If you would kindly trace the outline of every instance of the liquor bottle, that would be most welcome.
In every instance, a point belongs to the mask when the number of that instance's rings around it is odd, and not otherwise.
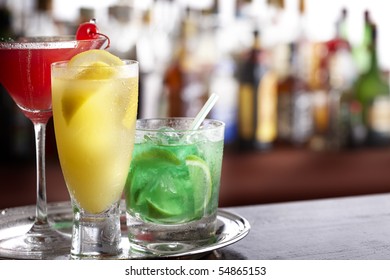
[[[326,149],[326,139],[329,132],[329,93],[330,89],[329,80],[329,75],[326,60],[326,46],[322,43],[316,43],[313,47],[314,52],[313,53],[314,69],[313,67],[314,76],[311,85],[313,117],[313,133],[310,140],[310,148],[314,150],[321,151]]]
[[[181,22],[181,26],[176,39],[173,49],[173,57],[166,70],[163,77],[164,93],[166,101],[164,106],[166,107],[166,116],[171,117],[184,117],[186,113],[183,94],[184,89],[187,83],[187,75],[190,56],[191,56],[191,52],[189,40],[190,35],[193,33],[193,26],[192,21],[189,17],[189,9]]]
[[[243,148],[254,148],[255,146],[256,133],[258,109],[257,107],[259,100],[258,101],[259,85],[261,80],[266,71],[263,61],[263,51],[261,47],[260,35],[258,30],[253,31],[253,43],[251,49],[246,53],[240,65],[238,74],[239,84],[238,111],[238,129],[239,145]]]
[[[153,34],[151,26],[151,11],[149,10],[142,15],[142,24],[140,28],[140,34],[135,45],[135,51],[136,59],[139,63],[140,67],[139,74],[139,87],[138,108],[137,112],[138,118],[159,117],[155,115],[158,111],[158,107],[157,103],[159,90],[158,86],[154,85],[155,81],[154,76],[155,72],[158,68],[153,47]]]
[[[373,22],[371,18],[369,10],[365,10],[364,13],[364,17],[363,34],[361,43],[354,48],[353,48],[352,52],[358,68],[358,70],[360,74],[364,73],[368,70],[370,63],[370,52],[369,50],[372,38],[372,24]]]
[[[351,53],[351,47],[348,36],[347,29],[347,24],[348,12],[346,8],[343,8],[338,19],[335,24],[335,34],[334,38],[326,42],[327,51],[329,52],[329,57],[333,56],[332,55],[340,50],[346,50]]]
[[[177,49],[172,61],[165,72],[163,81],[164,83],[164,91],[166,98],[167,102],[166,109],[166,115],[169,117],[184,117],[184,107],[182,99],[182,92],[184,85],[185,81],[183,65],[183,60],[185,60],[186,52],[184,47],[181,43]]]
[[[302,64],[305,60],[302,60],[302,51],[298,42],[292,49],[292,61],[291,70],[293,74],[292,94],[292,111],[291,134],[291,143],[295,146],[302,147],[307,145],[313,132],[313,120],[312,97],[306,77],[306,73]]]
[[[311,85],[313,90],[313,110],[314,128],[313,135],[310,141],[310,147],[315,150],[325,150],[338,145],[334,143],[339,132],[338,126],[339,116],[339,104],[343,85],[342,85],[345,73],[337,72],[337,67],[343,67],[342,62],[342,57],[349,49],[349,42],[343,37],[346,37],[346,29],[347,9],[342,9],[340,17],[336,22],[336,34],[334,38],[324,43],[318,43],[314,45],[314,73]]]
[[[276,73],[270,68],[266,67],[266,70],[259,83],[257,91],[256,115],[255,142],[255,148],[262,150],[269,150],[272,148],[277,135],[277,85],[278,79]]]
[[[138,118],[162,117],[166,116],[166,109],[162,106],[167,103],[162,102],[166,98],[162,95],[163,91],[162,78],[170,57],[169,52],[172,49],[168,40],[167,31],[160,29],[158,31],[153,23],[153,16],[154,14],[150,8],[142,16],[142,26],[139,27],[139,35],[135,44],[135,54],[140,66],[139,81],[138,114]]]
[[[168,116],[175,117],[195,117],[204,104],[207,97],[207,83],[203,79],[206,71],[202,67],[197,51],[199,47],[199,14],[195,11],[187,10],[187,16],[184,18],[175,50],[175,56],[171,64],[166,71],[164,79],[164,86],[168,102]]]
[[[371,43],[369,48],[370,58],[370,65],[367,71],[361,75],[360,75],[355,84],[355,94],[362,107],[362,111],[364,123],[367,129],[367,133],[366,144],[370,146],[379,146],[388,145],[390,142],[390,95],[389,84],[383,77],[378,64],[377,47],[377,28],[375,24],[371,22]]]
[[[296,62],[297,43],[289,43],[286,49],[288,59],[284,64],[287,69],[286,74],[279,77],[277,92],[277,142],[280,144],[290,144],[292,139],[293,101],[294,93],[298,85],[298,79],[295,74],[296,66],[295,68]]]
[[[261,77],[264,71],[261,62],[261,57],[262,53],[260,42],[259,33],[257,30],[253,32],[253,44],[250,50],[245,55],[240,65],[238,74],[239,84],[238,111],[238,134],[240,147],[245,148],[252,148],[254,144],[255,128],[255,105],[257,102],[256,96],[257,88]]]
[[[225,53],[219,60],[215,67],[213,74],[210,79],[210,92],[214,92],[219,94],[221,98],[220,98],[211,111],[211,117],[223,121],[225,124],[225,146],[235,146],[237,138],[237,110],[238,88],[239,87],[238,82],[235,76],[236,70],[236,65],[229,53]]]
[[[303,147],[307,146],[313,131],[313,119],[312,96],[309,86],[309,82],[311,74],[310,67],[311,67],[310,56],[312,47],[306,35],[306,18],[305,14],[306,10],[305,0],[299,0],[298,5],[299,24],[297,30],[297,37],[291,47],[291,71],[293,75],[293,81],[294,81],[291,94],[292,102],[291,141],[292,144],[297,147]]]
[[[329,97],[329,131],[327,139],[327,148],[331,150],[337,150],[359,146],[361,142],[361,136],[364,132],[363,127],[358,115],[355,114],[359,112],[359,106],[353,96],[352,86],[357,74],[357,67],[352,55],[351,46],[348,38],[346,25],[347,17],[347,11],[344,7],[341,12],[340,17],[336,23],[336,34],[335,38],[327,42],[327,48],[328,52],[327,59],[327,63],[329,71],[329,82],[330,86]]]

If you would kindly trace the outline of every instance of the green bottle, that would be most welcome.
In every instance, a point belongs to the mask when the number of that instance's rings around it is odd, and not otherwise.
[[[355,84],[355,94],[362,107],[362,115],[367,134],[366,136],[365,143],[370,146],[383,146],[390,143],[390,105],[389,84],[384,78],[378,65],[378,61],[376,44],[377,40],[377,29],[375,24],[371,23],[371,41],[369,46],[370,62],[368,70],[364,73],[360,75]]]
[[[359,73],[365,73],[368,69],[370,65],[370,52],[369,50],[372,39],[372,21],[369,10],[365,10],[364,13],[364,19],[363,34],[361,43],[353,49],[353,54]]]

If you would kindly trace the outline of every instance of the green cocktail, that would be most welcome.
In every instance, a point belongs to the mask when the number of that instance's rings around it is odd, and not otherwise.
[[[151,251],[160,254],[167,250],[176,251],[176,247],[184,248],[181,244],[186,244],[186,248],[204,243],[210,242],[215,234],[216,218],[217,211],[223,150],[224,123],[218,121],[210,120],[205,120],[200,129],[192,131],[188,130],[193,119],[177,118],[175,119],[154,119],[137,121],[135,145],[133,153],[133,157],[125,190],[127,209],[127,218],[130,242],[138,249],[145,251]],[[150,244],[159,244],[157,247]],[[175,244],[174,249],[171,244]]]

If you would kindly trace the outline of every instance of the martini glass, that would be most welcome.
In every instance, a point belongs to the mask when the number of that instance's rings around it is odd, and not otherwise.
[[[57,254],[69,251],[70,245],[70,237],[54,229],[49,222],[48,217],[46,191],[45,160],[45,147],[46,125],[48,121],[52,116],[51,83],[51,64],[58,61],[68,60],[78,53],[91,49],[98,49],[103,47],[107,39],[103,37],[86,40],[76,40],[74,36],[59,36],[57,37],[39,37],[21,38],[16,41],[8,42],[0,42],[0,64],[7,68],[0,71],[0,82],[27,118],[31,120],[34,126],[36,149],[36,173],[37,181],[36,214],[32,221],[23,223],[27,228],[21,233],[17,229],[22,225],[13,225],[12,236],[0,240],[0,256],[5,257],[25,259],[42,259],[53,258]]]

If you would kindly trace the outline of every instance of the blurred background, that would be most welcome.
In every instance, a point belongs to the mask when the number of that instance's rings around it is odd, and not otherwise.
[[[95,1],[91,0],[66,1],[54,0],[0,0],[0,38],[23,36],[44,36],[74,34],[80,23],[96,18],[99,29],[112,40],[109,51],[123,58],[135,59],[140,62],[140,89],[138,117],[195,116],[211,93],[216,92],[221,97],[209,116],[226,122],[224,163],[222,172],[220,206],[229,206],[299,200],[386,192],[390,191],[390,178],[388,169],[390,165],[390,100],[389,77],[390,61],[389,4],[379,0],[331,0],[327,1],[303,0],[120,0]],[[35,160],[32,124],[20,112],[0,86],[0,208],[35,203]],[[58,161],[52,124],[47,127],[47,167],[48,201],[68,200],[68,196]],[[7,70],[0,60],[1,71]]]

